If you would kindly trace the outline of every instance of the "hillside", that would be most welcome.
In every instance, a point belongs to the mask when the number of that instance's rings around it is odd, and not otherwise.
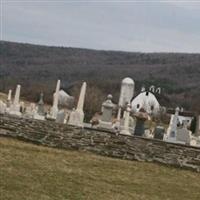
[[[147,200],[159,200],[163,199],[174,200],[198,200],[200,195],[200,186],[199,184],[200,174],[194,172],[163,166],[156,164],[115,159],[95,155],[90,153],[74,151],[67,151],[49,148],[26,143],[8,138],[0,138],[0,198],[6,200],[64,200],[68,199],[79,200],[83,199],[94,200],[117,200]]]
[[[12,88],[18,83],[22,84],[22,95],[32,100],[36,100],[40,91],[44,91],[46,101],[50,102],[52,98],[52,93],[55,87],[56,81],[59,77],[62,82],[62,87],[70,93],[77,96],[80,84],[84,79],[88,82],[87,105],[91,104],[91,99],[93,104],[86,108],[89,112],[93,112],[99,109],[102,101],[108,93],[113,93],[115,103],[118,99],[121,78],[128,76],[134,79],[136,83],[136,95],[143,84],[147,87],[153,84],[162,88],[162,94],[158,97],[162,105],[174,107],[180,105],[190,110],[195,110],[200,109],[200,54],[166,53],[139,53],[108,51],[101,51],[85,49],[57,47],[52,47],[1,41],[0,62],[0,91],[5,92],[10,88]]]

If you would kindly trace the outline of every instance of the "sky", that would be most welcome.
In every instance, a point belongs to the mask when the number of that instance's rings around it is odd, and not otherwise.
[[[121,0],[100,0],[93,1],[75,0],[73,1],[67,0],[0,0],[1,10],[1,40],[38,44],[45,45],[71,47],[77,47],[93,49],[108,50],[116,50],[140,52],[177,52],[200,53],[200,1],[183,1],[179,0],[173,1],[139,0],[141,1]]]

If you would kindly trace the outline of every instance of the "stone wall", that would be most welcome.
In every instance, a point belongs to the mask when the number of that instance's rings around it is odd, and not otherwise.
[[[131,136],[117,135],[115,133],[86,128],[84,129],[78,128],[71,126],[57,123],[50,121],[44,121],[23,119],[5,116],[0,115],[0,136],[14,137],[15,138],[47,146],[60,148],[81,150],[93,152],[101,155],[124,159],[133,160],[155,162],[193,170],[200,172],[200,148],[177,144],[167,143],[162,141]]]

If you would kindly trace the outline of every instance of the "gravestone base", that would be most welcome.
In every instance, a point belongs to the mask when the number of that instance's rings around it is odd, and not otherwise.
[[[107,122],[100,120],[99,119],[99,123],[98,128],[107,129],[113,129],[112,126],[112,122]]]
[[[8,114],[16,116],[21,116],[22,114],[20,111],[20,105],[11,105],[10,109],[9,110]]]
[[[59,123],[64,124],[65,120],[66,114],[64,110],[60,110],[57,115],[56,119],[56,123]]]
[[[38,114],[34,114],[33,118],[39,120],[45,120],[45,116],[43,116]]]
[[[56,107],[52,107],[51,110],[50,115],[48,117],[51,119],[56,119],[58,112],[58,108]]]
[[[176,137],[174,137],[166,136],[166,138],[165,136],[163,140],[167,142],[176,143],[178,143],[176,139]],[[180,144],[183,144],[181,141]]]
[[[33,117],[33,113],[29,112],[27,113],[25,113],[24,116],[26,118],[32,119]]]
[[[119,134],[126,135],[131,135],[129,136],[133,135],[127,130],[123,130],[119,132],[121,133]]]
[[[176,139],[178,141],[184,142],[184,144],[190,145],[191,138],[192,136],[191,137],[191,132],[185,128],[179,128],[178,130],[177,128]]]
[[[84,127],[84,122],[83,124],[84,118],[84,114],[82,110],[74,110],[76,111],[72,111],[70,114],[70,115],[68,123],[70,125],[81,127]]]
[[[11,115],[18,116],[22,116],[22,113],[18,111],[9,111],[10,116]]]

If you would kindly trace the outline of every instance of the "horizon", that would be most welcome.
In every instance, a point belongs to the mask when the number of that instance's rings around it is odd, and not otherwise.
[[[200,20],[200,2],[194,1],[124,1],[126,2],[118,1],[92,1],[56,1],[25,1],[1,0],[1,40],[14,42],[48,46],[80,48],[97,50],[130,52],[153,53],[200,53],[200,27],[197,25]]]
[[[79,49],[95,51],[102,51],[115,52],[132,53],[150,54],[200,54],[200,51],[199,53],[197,52],[166,52],[162,51],[158,52],[150,52],[134,51],[117,50],[107,49],[99,49],[87,48],[81,47],[65,46],[61,46],[45,44],[41,44],[25,42],[17,41],[11,41],[1,40],[1,42],[14,43],[16,43],[20,45],[27,45],[40,46],[52,48],[68,48]]]

